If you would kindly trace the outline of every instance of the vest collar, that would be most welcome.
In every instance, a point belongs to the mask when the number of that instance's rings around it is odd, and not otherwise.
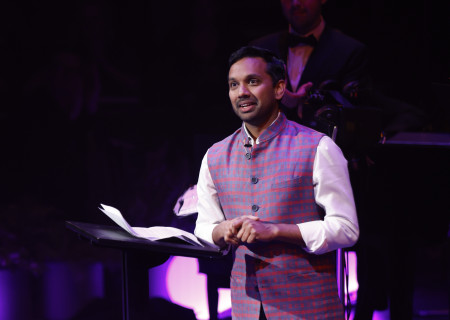
[[[265,129],[262,133],[257,139],[256,144],[267,141],[273,138],[279,134],[284,128],[286,126],[287,122],[286,115],[285,117],[284,113],[280,112],[277,118],[269,127]],[[252,146],[255,143],[250,135],[249,135],[244,123],[242,123],[242,130],[241,130],[243,138],[243,143],[245,144],[251,142]]]

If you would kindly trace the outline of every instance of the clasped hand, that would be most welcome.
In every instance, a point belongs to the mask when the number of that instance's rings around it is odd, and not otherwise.
[[[258,217],[247,215],[230,220],[224,221],[224,229],[223,238],[226,243],[233,245],[237,245],[241,243],[253,243],[261,241],[265,242],[270,241],[274,238],[276,231],[276,227],[274,224],[261,222]]]

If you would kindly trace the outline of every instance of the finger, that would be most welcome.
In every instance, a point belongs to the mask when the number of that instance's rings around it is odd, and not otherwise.
[[[254,228],[250,227],[251,228],[247,228],[243,234],[241,241],[243,242],[250,243],[255,242],[254,239],[255,241],[256,232]]]
[[[243,229],[241,229],[239,233],[236,237],[237,237],[237,240],[238,238],[240,242],[246,242],[247,237],[246,235],[246,231]]]
[[[242,218],[240,230],[239,230],[241,233],[241,235],[249,229],[247,228],[251,228],[252,224],[255,223],[256,220],[251,218],[249,218],[253,216],[246,216]]]
[[[239,242],[235,239],[229,239],[225,241],[228,245],[229,244],[236,246],[239,245]]]
[[[252,243],[256,242],[256,233],[252,232],[248,235],[248,236],[246,240],[247,243]]]
[[[308,82],[304,84],[303,83],[302,87],[305,91],[309,90],[313,87],[313,83],[312,82]]]
[[[243,221],[245,220],[241,217],[232,221],[231,228],[233,230],[233,234],[237,234],[242,227]]]
[[[260,218],[255,216],[250,215],[247,215],[243,217],[246,218],[257,221],[261,219]]]
[[[238,229],[235,229],[232,224],[230,224],[228,229],[226,233],[229,238],[236,238],[236,235],[238,231]]]
[[[238,244],[238,240],[233,236],[231,236],[228,234],[224,236],[224,241],[229,244],[236,245]]]
[[[313,83],[312,82],[309,82],[305,83],[305,89],[308,90],[312,88],[313,87]]]
[[[230,227],[230,232],[234,235],[236,236],[238,233],[241,227],[240,224],[235,224],[233,223]]]
[[[243,235],[245,231],[245,227],[243,226],[241,226],[241,227],[238,232],[237,232],[235,236],[236,236],[236,238],[242,241],[242,235]]]
[[[237,237],[241,242],[248,242],[248,239],[250,235],[254,229],[252,223],[244,223]]]
[[[307,92],[313,87],[313,83],[311,82],[307,82],[301,86],[297,92],[298,95],[302,97],[305,96],[306,96]]]

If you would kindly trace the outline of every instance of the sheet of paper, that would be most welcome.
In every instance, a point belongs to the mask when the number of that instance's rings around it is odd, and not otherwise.
[[[135,236],[139,236],[138,235],[133,229],[126,221],[123,217],[119,210],[113,207],[102,204],[101,205],[102,208],[98,208],[121,227],[125,230],[129,232],[131,234]]]
[[[146,228],[138,227],[133,227],[133,230],[141,237],[151,240],[158,240],[172,237],[176,237],[182,239],[186,241],[185,237],[190,240],[196,244],[202,246],[204,246],[195,236],[190,233],[183,230],[171,227],[166,227],[157,226],[153,227]]]
[[[174,211],[175,215],[180,216],[186,216],[194,214],[198,212],[197,207],[198,200],[197,191],[197,185],[195,185],[186,190],[186,191],[178,200],[174,208]]]
[[[205,245],[198,240],[193,234],[183,230],[177,228],[171,227],[166,227],[158,226],[146,228],[140,227],[131,227],[121,214],[119,210],[113,207],[102,204],[99,209],[126,231],[135,236],[140,238],[144,238],[152,241],[164,239],[174,237],[181,239],[189,243],[198,245],[204,247]]]

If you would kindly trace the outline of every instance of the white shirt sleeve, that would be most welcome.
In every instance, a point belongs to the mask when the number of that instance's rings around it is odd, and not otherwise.
[[[196,236],[212,244],[214,244],[212,237],[212,232],[216,225],[225,220],[216,189],[209,170],[207,160],[207,152],[202,161],[199,176],[197,187],[197,192],[198,198],[197,209],[198,213],[196,225],[194,232]]]
[[[321,254],[341,248],[351,246],[355,244],[359,236],[359,228],[354,200],[348,172],[347,162],[340,149],[331,138],[324,136],[319,143],[314,161],[313,174],[313,179],[315,199],[316,203],[325,210],[325,215],[324,220],[319,220],[298,224],[301,233],[306,246],[305,250],[310,253]]]

